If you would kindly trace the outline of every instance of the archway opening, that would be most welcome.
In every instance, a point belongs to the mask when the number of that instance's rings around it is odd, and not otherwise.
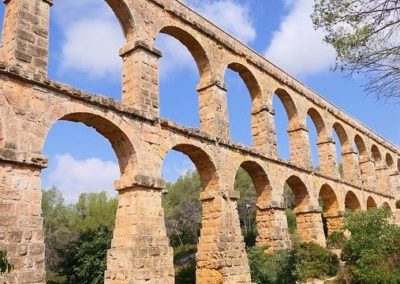
[[[297,110],[293,101],[289,94],[285,91],[281,89],[277,89],[274,94],[272,102],[275,113],[274,122],[276,139],[277,141],[278,154],[279,158],[289,161],[291,158],[291,145],[290,136],[288,132],[295,122],[297,115]]]
[[[292,177],[288,178],[284,186],[284,205],[286,208],[286,216],[290,234],[293,242],[297,242],[303,239],[308,239],[304,236],[304,232],[302,229],[304,221],[302,214],[306,208],[310,205],[310,199],[307,188],[301,179],[295,176],[290,176]]]
[[[392,210],[388,202],[384,202],[381,207],[386,210],[390,212],[391,214],[392,212]]]
[[[197,147],[191,145],[181,144],[172,148],[165,157],[163,162],[162,175],[167,182],[167,189],[163,197],[163,204],[168,235],[170,243],[174,250],[175,283],[195,283],[197,267],[196,258],[196,254],[203,253],[198,245],[203,227],[205,231],[210,230],[208,222],[202,222],[206,220],[203,213],[208,214],[210,211],[208,201],[200,201],[200,194],[203,192],[216,190],[218,181],[216,174],[216,169],[208,155]]]
[[[322,210],[322,219],[324,227],[324,232],[326,239],[333,231],[340,231],[341,227],[341,221],[339,217],[339,207],[338,200],[334,191],[329,185],[326,184],[321,187],[319,194],[319,200],[320,206]]]
[[[252,113],[255,104],[259,101],[260,89],[254,76],[247,68],[240,64],[233,63],[228,65],[225,75],[225,81],[227,89],[227,98],[230,132],[232,141],[241,143],[248,146],[252,146],[252,140],[253,124]]]
[[[254,162],[249,161],[242,163],[236,174],[235,180],[234,189],[240,193],[240,198],[238,202],[238,212],[243,236],[247,247],[255,246],[259,233],[264,234],[265,227],[261,224],[266,221],[262,219],[263,211],[270,203],[272,191],[268,178],[261,166]]]
[[[325,126],[321,116],[315,109],[311,108],[307,113],[307,117],[306,121],[309,132],[309,137],[311,154],[313,169],[319,171],[321,170],[321,166],[320,155],[321,155],[318,144],[320,139],[322,136],[325,129]]]
[[[335,142],[336,148],[336,153],[338,169],[341,178],[345,178],[344,172],[348,170],[343,158],[343,153],[344,155],[348,147],[348,138],[346,133],[344,129],[339,123],[335,123],[333,126],[333,138]]]
[[[127,178],[135,164],[134,150],[129,140],[122,130],[108,120],[97,115],[86,113],[73,113],[65,116],[52,126],[45,141],[44,152],[49,158],[49,168],[42,172],[42,183],[44,187],[42,203],[46,251],[46,265],[48,281],[57,281],[63,278],[73,282],[98,281],[103,281],[107,250],[111,248],[117,204],[117,200],[114,188],[114,181],[119,178]],[[89,262],[92,257],[98,258],[98,262]],[[90,245],[97,248],[93,250],[87,249]]]
[[[203,80],[209,70],[209,63],[204,51],[198,42],[188,33],[178,28],[167,26],[162,29],[156,38],[155,45],[161,51],[163,55],[159,61],[160,99],[160,113],[161,117],[172,120],[177,123],[190,127],[199,128],[200,124],[199,110],[200,110],[199,100],[200,100],[197,87]],[[177,108],[177,102],[179,102],[179,108]]]
[[[394,165],[394,161],[392,155],[389,153],[387,153],[385,157],[386,165],[387,166],[389,170],[393,171]]]
[[[361,211],[361,205],[358,198],[357,197],[352,191],[350,191],[346,194],[345,201],[345,209],[350,211],[355,212]]]
[[[374,199],[370,196],[369,198],[368,196],[367,203],[367,210],[373,209],[378,207],[377,206],[377,205]]]
[[[133,34],[133,20],[126,6],[120,1],[108,0],[108,4],[104,1],[79,1],[79,5],[72,1],[57,1],[51,9],[50,26],[49,59],[49,77],[72,85],[90,92],[100,94],[106,94],[115,99],[120,100],[122,92],[122,61],[118,51],[124,46],[126,39]]]

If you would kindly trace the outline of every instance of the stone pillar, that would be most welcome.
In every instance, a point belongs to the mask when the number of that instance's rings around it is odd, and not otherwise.
[[[163,284],[174,283],[173,252],[167,236],[164,218],[164,211],[162,205],[162,189],[165,188],[165,181],[142,176],[135,176],[132,186],[124,188],[120,188],[116,182],[118,193],[118,206],[114,234],[111,248],[108,252],[107,261],[107,270],[105,273],[105,283],[108,284],[114,283],[123,284],[133,283],[138,284],[144,283]]]
[[[267,252],[271,252],[282,249],[286,249],[291,247],[291,242],[286,215],[285,208],[281,207],[262,207],[257,204],[257,214],[256,219],[258,235],[257,238],[257,246],[267,246]]]
[[[376,174],[374,162],[370,159],[369,158],[365,158],[365,159],[360,160],[359,165],[361,173],[361,176],[363,187],[370,190],[375,190],[376,188]]]
[[[324,213],[324,217],[326,221],[327,230],[328,232],[328,236],[332,234],[333,232],[337,232],[342,230],[344,214],[341,212],[334,214]]]
[[[391,189],[390,193],[393,195],[397,196],[400,192],[400,172],[396,170],[391,174],[389,178],[390,182],[390,189]]]
[[[362,185],[359,166],[358,155],[355,151],[351,150],[352,151],[344,152],[342,154],[343,172],[343,176],[344,180],[348,181],[359,186],[361,186]]]
[[[325,174],[339,179],[340,175],[336,158],[336,152],[335,141],[331,138],[324,138],[319,140],[317,144],[320,163],[321,173]]]
[[[274,124],[274,118],[275,114],[274,110],[266,105],[265,105],[260,109],[254,109],[252,112],[252,126],[253,148],[256,150],[274,159],[278,158],[277,144],[275,135]]]
[[[199,96],[199,111],[201,130],[211,135],[215,136],[224,140],[230,140],[230,135],[228,118],[227,99],[226,95],[227,89],[221,82],[216,81],[203,86],[199,85],[197,89]]]
[[[5,9],[1,53],[1,58],[7,64],[20,67],[23,71],[43,78],[47,78],[48,60],[49,30],[49,17],[50,7],[54,1],[51,0],[5,0]]]
[[[209,283],[213,283],[217,284],[222,283],[244,283],[251,284],[250,271],[243,238],[241,231],[239,218],[237,208],[237,199],[239,199],[239,193],[234,191],[222,195],[217,192],[206,191],[201,193],[200,198],[202,202],[202,223],[201,234],[198,246],[197,260],[196,283],[200,284]]]
[[[318,244],[322,246],[326,246],[326,241],[324,232],[323,228],[322,217],[320,209],[310,208],[306,209],[299,210],[295,209],[296,216],[297,230],[299,236],[302,242],[313,242]]]
[[[15,266],[10,274],[0,275],[0,283],[46,283],[45,266],[45,250],[41,204],[42,194],[40,175],[41,170],[47,166],[47,159],[39,155],[19,152],[11,149],[0,149],[0,250],[6,250],[9,262]]]
[[[389,178],[389,174],[387,166],[382,165],[378,165],[378,166],[376,169],[376,186],[377,192],[385,194],[391,194],[390,183]]]
[[[142,42],[136,42],[133,47],[125,46],[127,47],[121,49],[120,55],[123,61],[122,72],[122,103],[128,107],[131,107],[153,116],[159,116],[159,76],[158,63],[159,59],[162,55],[161,52],[154,48],[148,46]]]
[[[310,169],[312,168],[311,154],[310,150],[309,135],[309,131],[307,127],[303,125],[301,125],[293,128],[289,128],[288,130],[290,142],[291,160],[294,164],[298,165],[305,168]]]

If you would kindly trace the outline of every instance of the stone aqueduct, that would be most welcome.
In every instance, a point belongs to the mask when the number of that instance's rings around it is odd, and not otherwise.
[[[202,226],[197,258],[197,283],[251,283],[250,273],[237,212],[238,193],[233,190],[236,171],[242,166],[251,176],[258,194],[257,209],[258,244],[267,244],[273,249],[288,247],[290,242],[283,203],[283,189],[286,181],[296,194],[296,210],[298,229],[302,239],[325,244],[321,214],[327,219],[329,231],[338,230],[345,209],[366,210],[371,207],[386,206],[394,212],[400,184],[399,168],[400,150],[322,98],[177,0],[106,0],[119,20],[127,41],[120,52],[123,62],[123,90],[121,102],[84,92],[47,78],[49,27],[49,14],[52,0],[6,0],[0,69],[0,248],[7,250],[15,269],[10,275],[0,277],[6,283],[45,283],[43,221],[41,215],[41,191],[40,172],[48,163],[42,152],[49,128],[59,120],[81,122],[94,128],[111,142],[119,161],[121,178],[115,183],[119,201],[112,247],[108,253],[106,283],[174,283],[172,252],[166,233],[161,197],[165,182],[160,178],[163,159],[171,149],[184,153],[192,160],[200,174],[204,190],[200,196],[203,209]],[[197,64],[201,79],[198,86],[200,129],[189,129],[159,118],[158,61],[162,54],[154,47],[155,38],[161,32],[176,38],[188,48]],[[227,67],[238,72],[248,87],[252,102],[252,148],[230,142],[227,114],[226,90],[223,78]],[[278,159],[271,97],[275,94],[281,99],[288,115],[291,156],[290,162]],[[320,171],[312,171],[309,136],[305,120],[309,114],[317,127]],[[339,175],[335,144],[331,136],[336,130],[342,147],[344,177]],[[318,199],[324,199],[325,211],[320,210]]]

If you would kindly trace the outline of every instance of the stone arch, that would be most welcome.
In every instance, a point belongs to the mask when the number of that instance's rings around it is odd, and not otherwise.
[[[320,114],[315,108],[311,107],[307,112],[308,117],[306,123],[309,132],[308,135],[310,147],[310,157],[312,161],[311,165],[318,167],[321,172],[328,173],[333,173],[330,165],[332,163],[329,159],[329,157],[324,157],[330,155],[330,149],[326,147],[328,142],[326,132],[325,122]],[[308,118],[309,117],[315,127],[316,131],[316,137],[313,137],[313,133],[315,135],[309,124]],[[319,159],[317,164],[315,158]],[[317,153],[315,156],[315,149]]]
[[[279,98],[284,107],[289,120],[289,128],[297,123],[298,123],[298,111],[294,101],[287,91],[281,88],[279,88],[275,91],[275,95]]]
[[[339,209],[339,204],[338,199],[334,191],[330,185],[326,184],[323,184],[321,188],[319,194],[320,201],[324,202],[323,203],[323,214],[326,215],[330,215],[337,216]]]
[[[347,132],[341,124],[337,122],[336,121],[333,125],[333,128],[337,135],[338,135],[342,149],[342,152],[348,151],[350,150],[350,146]],[[340,154],[342,154],[341,152]]]
[[[203,189],[203,191],[218,191],[219,180],[216,167],[209,154],[200,148],[196,146],[189,144],[179,143],[169,149],[161,156],[163,161],[170,150],[174,150],[180,152],[188,157],[192,161],[196,168],[199,173]],[[160,169],[160,175],[161,173],[161,167]]]
[[[245,161],[239,166],[247,172],[251,179],[254,185],[257,195],[257,208],[266,208],[269,204],[271,200],[272,196],[272,189],[267,175],[262,167],[258,163],[251,161]]]
[[[370,196],[369,196],[367,200],[367,210],[374,208],[377,208],[377,204],[374,199]]]
[[[121,26],[124,35],[127,41],[131,40],[135,31],[135,27],[134,18],[130,9],[125,1],[126,0],[106,0],[107,4],[110,6],[117,18]]]
[[[382,158],[381,152],[380,151],[378,147],[374,144],[373,146],[372,144],[371,151],[372,157],[375,163],[377,164],[381,162]]]
[[[345,197],[345,208],[354,212],[361,211],[361,204],[358,198],[352,191],[348,191]]]
[[[108,119],[98,114],[83,111],[71,112],[66,111],[66,110],[58,112],[59,108],[50,109],[51,121],[49,129],[58,121],[68,121],[85,124],[86,126],[94,128],[95,130],[109,141],[117,157],[121,174],[121,178],[132,180],[134,171],[137,166],[137,159],[135,150],[127,134],[117,125]],[[43,149],[46,139],[43,139],[41,149]]]
[[[295,197],[295,210],[296,212],[300,212],[307,209],[311,205],[309,192],[306,186],[300,178],[294,175],[291,175],[286,181],[286,183],[290,188],[293,192]]]
[[[324,228],[324,232],[326,237],[335,231],[339,231],[342,226],[342,218],[339,213],[339,204],[338,199],[334,191],[330,185],[324,183],[320,190],[319,195],[320,207],[322,204],[322,216]]]
[[[385,201],[385,202],[382,203],[381,208],[383,208],[390,211],[391,212],[393,212],[390,205],[389,204],[389,203]]]
[[[311,107],[307,112],[314,124],[317,130],[317,133],[319,138],[326,134],[326,126],[324,121],[322,117],[318,111],[315,108]]]
[[[394,167],[394,161],[392,155],[389,153],[387,153],[385,157],[386,166],[390,169],[393,169]]]
[[[191,54],[197,66],[199,72],[200,78],[200,86],[203,83],[207,83],[211,78],[211,66],[210,61],[206,52],[206,51],[197,39],[190,33],[186,31],[182,28],[172,25],[167,25],[162,27],[156,35],[160,33],[168,35],[176,39],[184,45],[188,50]]]
[[[354,139],[354,142],[357,148],[360,160],[361,159],[366,159],[368,158],[368,154],[366,145],[364,141],[361,136],[357,134]]]
[[[260,86],[257,79],[250,69],[245,66],[242,64],[234,62],[227,65],[227,68],[237,72],[242,79],[246,85],[249,91],[253,105],[253,110],[256,106],[253,104],[258,100],[260,100],[261,90]]]

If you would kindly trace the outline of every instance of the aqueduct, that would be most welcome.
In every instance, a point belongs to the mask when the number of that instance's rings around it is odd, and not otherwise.
[[[41,170],[47,166],[47,159],[42,153],[47,134],[52,125],[59,120],[81,122],[94,128],[111,142],[119,161],[121,176],[115,184],[119,202],[113,241],[107,260],[106,283],[174,283],[172,252],[166,233],[161,197],[165,183],[161,178],[161,169],[164,157],[172,149],[184,153],[192,160],[200,174],[203,188],[200,198],[203,206],[202,226],[197,257],[197,283],[251,283],[250,273],[237,211],[238,193],[233,190],[235,175],[239,167],[243,167],[251,176],[258,194],[257,209],[258,244],[275,249],[289,246],[290,242],[283,200],[284,183],[288,183],[295,193],[298,230],[303,240],[325,244],[322,216],[326,218],[329,232],[340,229],[343,213],[346,209],[359,210],[383,206],[395,211],[395,202],[400,192],[400,150],[396,147],[307,88],[299,82],[177,0],[106,0],[120,22],[127,42],[119,51],[123,61],[123,90],[121,102],[85,92],[47,78],[49,29],[49,15],[53,0],[6,0],[4,25],[0,58],[0,248],[8,251],[9,257],[15,268],[11,274],[0,278],[8,283],[45,283],[45,253],[41,211]],[[154,40],[160,32],[176,38],[188,48],[196,62],[201,78],[198,87],[200,129],[190,129],[159,117],[159,59],[162,55],[154,46]],[[252,147],[247,147],[230,142],[224,75],[227,67],[239,73],[249,90],[252,102]],[[274,93],[282,101],[288,115],[291,158],[288,162],[278,158],[272,102]],[[318,171],[312,169],[309,137],[305,119],[309,114],[318,131],[318,149],[321,166]],[[339,173],[335,143],[332,136],[335,131],[339,137],[342,150],[343,176]],[[318,205],[321,198],[324,202],[324,210]]]

